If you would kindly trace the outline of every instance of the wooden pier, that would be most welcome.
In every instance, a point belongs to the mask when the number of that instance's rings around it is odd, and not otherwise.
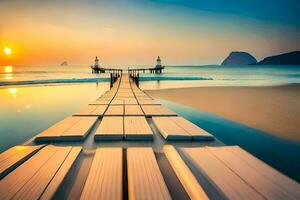
[[[226,146],[215,138],[209,133],[161,104],[139,88],[132,73],[128,74],[121,74],[111,81],[111,89],[88,105],[43,131],[31,140],[22,145],[15,146],[0,154],[0,200],[17,199],[138,199],[249,199],[300,199],[300,185],[296,182],[274,169],[237,146]]]

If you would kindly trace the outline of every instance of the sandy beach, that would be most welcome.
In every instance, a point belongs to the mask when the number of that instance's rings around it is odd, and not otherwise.
[[[299,121],[300,117],[300,84],[290,84],[292,85],[272,86],[250,87],[206,87],[188,88],[153,90],[146,91],[155,98],[163,99],[188,106],[199,110],[216,114],[223,117],[246,125],[255,128],[262,130],[280,137],[292,140],[300,141],[300,125]]]

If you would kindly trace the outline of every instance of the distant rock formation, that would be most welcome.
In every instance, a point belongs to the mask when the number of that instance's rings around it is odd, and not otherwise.
[[[255,64],[258,65],[300,65],[300,51],[293,51],[295,52],[291,52],[278,55],[267,57],[265,58],[261,61]]]
[[[253,64],[257,63],[257,61],[255,57],[250,54],[246,52],[231,52],[227,58],[223,61],[221,65],[246,65]]]
[[[67,61],[65,61],[61,63],[61,66],[68,66],[68,65]]]

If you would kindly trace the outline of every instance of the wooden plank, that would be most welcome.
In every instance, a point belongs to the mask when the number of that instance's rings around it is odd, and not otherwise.
[[[161,105],[141,105],[142,109],[146,116],[177,116],[177,114],[176,113]]]
[[[109,105],[89,105],[85,107],[85,108],[78,112],[73,115],[74,116],[103,116],[103,115],[106,110],[108,106]]]
[[[162,105],[160,103],[154,100],[150,99],[140,99],[138,100],[139,104],[144,105]]]
[[[119,88],[118,93],[131,93],[132,91],[132,90],[128,88],[129,89]]]
[[[70,116],[60,121],[44,131],[39,134],[35,139],[36,140],[41,140],[50,138],[55,139],[55,138],[59,138],[63,133],[64,132],[75,124],[80,120],[80,117],[76,117]]]
[[[52,130],[50,131],[45,131],[38,135],[35,139],[37,141],[55,141],[76,140],[80,140],[84,139],[97,120],[97,117],[85,117],[73,116],[63,120],[47,130]]]
[[[106,100],[108,99],[103,100],[99,99],[97,100],[92,102],[88,105],[107,105],[112,101],[110,100]]]
[[[36,174],[39,169],[55,154],[57,150],[54,146],[50,145],[49,145],[42,149],[29,159],[16,169],[8,175],[3,178],[0,182],[0,199],[3,200],[10,199],[29,181],[34,174]]]
[[[44,145],[34,146],[29,146],[19,145],[11,148],[0,154],[0,180],[9,173],[28,159],[43,147],[44,147]]]
[[[196,179],[193,174],[185,163],[177,152],[175,148],[173,146],[169,145],[165,145],[163,148],[165,154],[177,177],[180,181],[185,190],[191,199],[201,199],[206,200],[204,199],[209,199],[201,186]]]
[[[253,168],[249,166],[249,165],[234,154],[226,149],[226,147],[220,147],[222,148],[214,147],[207,147],[208,150],[213,154],[220,160],[230,169],[253,188],[267,199],[293,199],[292,196],[289,196],[288,192],[284,190],[282,190],[279,186],[268,179]]]
[[[178,125],[182,128],[193,137],[194,140],[213,140],[214,138],[213,136],[204,130],[197,126],[191,122],[181,117],[170,117],[171,121],[172,120]]]
[[[165,199],[171,199],[170,195],[161,173],[159,168],[154,154],[152,148],[127,148],[127,161],[128,183],[128,193],[129,199],[136,199],[140,200],[153,199],[158,200]]]
[[[125,93],[118,92],[116,96],[114,97],[119,98],[119,97],[124,98],[124,97],[127,98],[134,98],[134,95],[131,91],[131,93],[123,92]]]
[[[120,116],[124,115],[124,109],[123,105],[110,105],[105,113],[105,116]]]
[[[144,115],[144,114],[140,106],[138,105],[125,105],[125,114],[126,116],[131,115],[135,116],[140,115]]]
[[[52,199],[53,196],[59,187],[69,171],[79,155],[82,149],[82,147],[72,147],[72,148],[68,156],[63,163],[60,168],[55,175],[40,198],[41,200],[45,200]]]
[[[136,97],[136,98],[138,101],[143,100],[153,100],[153,99],[147,96],[143,96],[139,97]]]
[[[123,176],[122,171],[123,173],[122,160],[122,148],[97,148],[86,182],[80,200],[100,199],[119,200],[123,199],[122,189],[123,185],[122,180]]]
[[[261,174],[266,178],[279,186],[281,189],[286,191],[289,195],[292,200],[292,198],[296,199],[300,199],[300,184],[286,176],[255,157],[241,148],[237,146],[227,146],[226,149],[227,150],[231,152],[240,159],[247,163],[247,164]]]
[[[134,92],[135,96],[138,97],[148,97],[148,95],[142,92]]]
[[[231,170],[220,160],[213,155],[207,148],[183,148],[183,153],[191,160],[194,165],[204,176],[220,193],[224,195],[224,198],[233,199],[243,199],[247,200],[260,199],[264,199],[264,197],[262,196],[245,182]]]
[[[96,122],[97,121],[97,117],[81,117],[81,119],[73,126],[64,132],[61,136],[61,137],[66,139],[67,138],[72,138],[73,140],[78,139],[83,140],[92,128]]]
[[[173,121],[168,117],[152,117],[152,119],[155,125],[158,129],[159,131],[166,140],[192,140],[192,136],[179,126]]]
[[[109,105],[98,105],[96,109],[91,113],[91,116],[103,116],[108,106]]]
[[[126,140],[153,140],[153,133],[150,127],[147,122],[145,117],[135,116],[125,116],[124,119],[124,132]]]
[[[124,104],[124,100],[122,99],[113,99],[110,105],[123,105]]]
[[[128,98],[124,99],[124,104],[129,105],[137,105],[138,103],[136,99],[132,98]]]
[[[108,117],[103,117],[103,118],[99,126],[95,132],[95,137],[94,135],[95,140],[122,140],[123,138],[123,131],[124,133],[123,124],[123,117],[117,116],[106,116]]]
[[[74,116],[89,115],[91,114],[89,113],[92,113],[97,107],[97,105],[90,105],[86,106],[78,112],[72,115]]]
[[[71,147],[56,147],[57,150],[53,156],[35,173],[26,184],[24,184],[22,188],[14,195],[14,199],[20,199],[24,200],[27,199],[29,200],[34,199],[38,199],[43,193],[46,188],[53,178],[68,155],[71,149]]]

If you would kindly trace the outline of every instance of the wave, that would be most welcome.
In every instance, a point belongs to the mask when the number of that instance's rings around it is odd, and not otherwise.
[[[20,81],[0,82],[0,86],[18,85],[27,85],[40,84],[44,84],[61,83],[82,83],[99,82],[109,82],[110,80],[110,78],[83,78],[81,79],[58,79],[42,80],[38,80]]]
[[[196,80],[213,80],[213,78],[207,77],[140,77],[140,81],[165,81],[169,80],[176,81],[178,80],[179,81]]]
[[[14,81],[4,82],[0,82],[0,86],[19,85],[26,85],[41,84],[45,84],[64,83],[83,83],[102,82],[109,82],[110,80],[110,78],[105,78],[101,77],[103,78],[93,78],[69,79],[54,79],[42,80]],[[212,78],[196,77],[140,77],[140,81],[157,81],[176,80],[183,80],[181,81],[190,80],[213,80]]]

